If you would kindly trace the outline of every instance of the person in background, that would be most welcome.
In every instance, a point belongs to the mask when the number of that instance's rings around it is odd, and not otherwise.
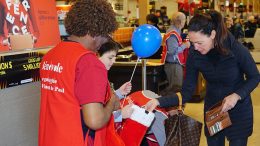
[[[257,25],[258,25],[258,28],[260,28],[260,14],[257,14],[255,17]]]
[[[214,10],[212,10],[207,13],[195,15],[190,21],[188,27],[188,36],[193,45],[190,49],[189,56],[186,64],[187,68],[187,74],[180,92],[169,95],[152,100],[146,104],[146,109],[151,112],[156,106],[165,107],[175,106],[179,105],[178,97],[182,98],[182,104],[187,102],[192,99],[192,95],[196,86],[199,72],[201,72],[207,82],[205,99],[204,102],[204,116],[206,111],[218,102],[222,102],[222,112],[228,112],[232,121],[232,125],[213,136],[209,136],[208,128],[204,127],[207,140],[209,146],[225,146],[225,138],[229,139],[229,146],[246,146],[248,138],[253,133],[253,111],[252,102],[250,94],[257,86],[260,80],[259,72],[253,59],[249,51],[230,34],[225,26],[223,19],[220,13]]]
[[[244,37],[244,33],[243,28],[240,22],[240,19],[239,18],[235,18],[233,19],[229,17],[226,17],[225,19],[225,23],[227,27],[228,30],[234,35],[235,39],[241,42],[243,42]]]
[[[224,20],[227,28],[230,32],[234,31],[232,30],[233,24],[233,19],[230,17],[225,17],[225,19]]]
[[[133,18],[129,20],[130,26],[133,27],[139,27],[139,19],[135,18]]]
[[[112,39],[106,43],[102,45],[98,51],[99,60],[103,63],[106,69],[109,70],[115,62],[118,51],[118,50],[123,47],[118,43],[114,41]],[[133,111],[134,110],[130,107],[133,106],[130,104],[121,109],[113,112],[115,120],[115,122],[122,122],[122,119],[125,119],[130,117]],[[125,82],[120,88],[115,91],[116,94],[119,99],[123,99],[126,95],[130,93],[132,88],[131,82]]]
[[[242,24],[240,23],[240,19],[238,18],[234,18],[234,21],[231,33],[234,35],[235,39],[239,41],[239,42],[243,42],[245,40],[243,40],[245,36],[245,32],[244,32]]]
[[[253,15],[248,17],[248,20],[249,21],[245,22],[244,28],[245,32],[245,37],[249,38],[253,38],[257,28],[257,24]]]
[[[159,23],[158,17],[154,14],[148,14],[146,17],[147,24],[149,24],[155,26],[160,32],[160,28],[158,26],[158,21]]]
[[[161,25],[159,28],[158,22],[159,24],[159,20],[158,17],[154,14],[149,14],[146,16],[146,20],[147,24],[150,24],[157,28],[161,33],[165,33],[165,31],[163,27]]]
[[[41,95],[38,146],[74,146],[93,145],[91,144],[106,146],[105,138],[108,125],[112,125],[111,119],[112,112],[118,109],[119,101],[110,89],[110,85],[107,76],[107,70],[95,54],[102,44],[108,41],[108,36],[116,30],[118,26],[112,6],[105,0],[77,0],[72,6],[65,19],[65,26],[66,30],[69,35],[68,40],[60,42],[43,57],[40,68],[41,82]],[[86,125],[87,129],[82,129],[82,124]],[[91,134],[92,130],[96,133]]]
[[[186,21],[186,17],[184,13],[180,12],[177,12],[172,15],[172,24],[168,30],[167,29],[166,33],[164,37],[164,42],[166,49],[167,53],[166,58],[165,65],[164,69],[169,83],[169,87],[167,87],[167,90],[173,90],[171,89],[177,90],[182,86],[183,78],[183,68],[182,64],[185,62],[177,56],[181,53],[183,53],[184,49],[191,47],[189,41],[185,42],[182,41],[181,34],[181,30],[184,26]]]

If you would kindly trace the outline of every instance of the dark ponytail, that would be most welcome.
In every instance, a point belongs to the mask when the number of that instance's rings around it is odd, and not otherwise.
[[[200,32],[208,36],[210,36],[213,29],[214,30],[216,31],[216,35],[214,41],[214,45],[215,47],[218,51],[219,52],[224,55],[228,54],[228,49],[224,47],[224,41],[227,37],[228,33],[226,26],[225,26],[223,18],[220,13],[214,10],[210,10],[208,13],[200,14],[195,15],[190,21],[188,27],[188,31]]]
[[[210,10],[212,11],[209,11],[209,15],[210,15],[213,21],[214,24],[215,22],[216,30],[215,28],[216,32],[216,36],[214,40],[215,46],[219,51],[220,53],[225,55],[228,54],[228,50],[225,48],[224,47],[224,40],[227,38],[228,32],[224,22],[224,20],[221,14],[218,12],[214,10]]]

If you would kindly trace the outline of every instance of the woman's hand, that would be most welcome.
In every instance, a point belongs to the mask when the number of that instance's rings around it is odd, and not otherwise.
[[[159,101],[155,98],[153,99],[152,99],[148,102],[146,103],[145,108],[147,111],[151,112],[159,105]]]
[[[131,82],[127,82],[125,83],[118,89],[122,95],[126,95],[130,93],[132,88],[132,86]]]
[[[130,118],[130,117],[132,114],[134,110],[132,107],[133,104],[129,104],[127,105],[124,107],[123,107],[121,111],[122,117],[124,119]]]
[[[226,112],[230,110],[235,107],[235,106],[237,103],[241,98],[238,94],[234,93],[230,95],[228,95],[228,96],[224,98],[222,110],[222,112]]]

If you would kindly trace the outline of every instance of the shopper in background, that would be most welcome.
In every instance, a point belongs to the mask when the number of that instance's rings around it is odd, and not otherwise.
[[[234,31],[232,30],[233,26],[233,19],[230,17],[225,17],[224,20],[227,28],[230,32]]]
[[[240,19],[239,18],[235,18],[233,19],[229,17],[226,17],[225,19],[225,23],[228,30],[232,33],[236,40],[241,41],[239,42],[243,42],[244,37],[244,33],[242,25],[240,22]]]
[[[229,146],[246,146],[248,138],[253,133],[253,111],[252,102],[250,94],[256,87],[260,80],[259,72],[253,59],[249,51],[230,34],[225,26],[223,19],[220,13],[214,10],[210,10],[207,14],[197,14],[190,20],[188,28],[188,35],[193,45],[190,50],[188,59],[186,64],[187,66],[187,73],[180,94],[175,94],[151,100],[146,106],[147,110],[152,111],[157,106],[166,107],[179,105],[177,95],[181,95],[183,99],[183,104],[190,100],[196,86],[199,72],[202,73],[207,83],[206,90],[207,88],[204,104],[204,114],[211,107],[217,103],[222,101],[223,106],[222,111],[224,112],[228,111],[233,125],[225,129],[214,136],[210,137],[207,129],[205,126],[205,134],[207,138],[207,142],[209,146],[225,146],[225,136],[229,141]]]
[[[162,23],[161,22],[159,27],[159,18],[154,14],[148,14],[146,17],[147,24],[150,24],[156,27],[161,33],[165,33],[165,29]]]
[[[259,29],[260,27],[260,14],[256,14],[255,19],[258,26]]]
[[[105,141],[106,127],[110,123],[112,112],[117,110],[119,103],[118,99],[110,91],[110,87],[107,75],[107,71],[103,64],[97,57],[95,53],[104,42],[108,41],[108,35],[117,30],[117,24],[112,6],[105,0],[77,0],[67,14],[65,21],[65,27],[67,32],[70,36],[67,41],[62,42],[48,52],[43,58],[40,69],[41,79],[41,97],[40,114],[39,137],[39,146],[82,146],[88,143],[101,146],[105,146]],[[88,128],[83,132],[81,119]],[[90,136],[94,138],[94,143],[89,137]],[[97,130],[92,135],[92,130]]]
[[[240,19],[239,18],[235,18],[234,21],[231,33],[234,35],[235,39],[239,41],[240,42],[244,42],[245,32],[244,32],[242,24],[240,23]]]
[[[166,90],[178,90],[182,86],[183,78],[183,68],[182,64],[185,63],[183,62],[185,61],[178,57],[178,53],[183,53],[184,49],[189,48],[191,44],[187,41],[188,42],[183,42],[181,36],[181,30],[184,26],[186,21],[186,17],[184,13],[180,12],[177,12],[172,15],[172,24],[168,30],[167,30],[165,35],[164,38],[164,42],[166,49],[167,53],[164,70],[165,70],[169,84],[169,86]]]
[[[159,30],[158,23],[159,21],[156,15],[152,14],[148,14],[146,17],[147,24],[150,24],[154,26]]]
[[[244,23],[246,24],[244,26],[245,32],[245,37],[249,38],[253,38],[257,29],[257,21],[256,23],[255,19],[253,15],[248,17],[248,21]]]

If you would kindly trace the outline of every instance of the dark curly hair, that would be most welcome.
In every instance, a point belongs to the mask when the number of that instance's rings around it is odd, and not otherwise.
[[[157,25],[159,21],[157,16],[154,14],[148,14],[146,17],[147,22],[148,21],[152,21],[151,22]]]
[[[65,26],[66,30],[69,35],[74,35],[80,37],[87,35],[89,35],[93,37],[100,36],[106,36],[116,30],[118,26],[115,16],[116,16],[110,3],[107,2],[107,0],[77,0],[73,5],[67,15],[65,19]]]

